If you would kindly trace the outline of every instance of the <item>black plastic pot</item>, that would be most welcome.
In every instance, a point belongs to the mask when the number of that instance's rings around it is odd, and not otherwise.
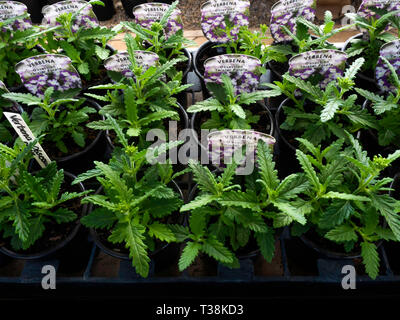
[[[102,242],[98,234],[95,229],[91,228],[90,233],[95,243],[102,251],[111,256],[118,259],[125,260],[129,260],[131,259],[128,254],[118,252],[109,247]],[[161,247],[158,248],[149,254],[150,258],[155,259],[159,256],[162,251],[167,250],[165,249],[171,245],[167,243],[163,243]],[[171,180],[172,186],[184,201],[184,196],[181,189],[176,182],[173,180]],[[88,208],[88,215],[93,209],[93,204],[90,204]],[[103,187],[100,187],[96,192],[96,194],[101,194]],[[183,214],[182,216],[182,224],[183,222]]]
[[[77,235],[81,225],[78,218],[76,225],[65,239],[57,244],[57,245],[49,249],[40,252],[28,254],[18,253],[9,248],[5,247],[0,247],[0,252],[8,256],[16,259],[31,260],[35,260],[45,258],[59,253],[67,247],[67,246],[75,237]],[[66,179],[70,180],[72,182],[76,177],[72,174],[65,171],[64,174]],[[82,206],[81,215],[82,216],[86,215],[87,206],[86,204]],[[81,191],[86,191],[82,183],[77,184]]]
[[[198,113],[196,112],[197,113],[193,113],[190,122],[190,127],[193,133],[191,137],[196,144],[201,148],[203,152],[208,153],[208,147],[207,145],[203,145],[199,140],[199,132],[197,132],[197,128],[200,128],[201,124],[199,122],[200,117]],[[259,102],[257,104],[260,109],[266,113],[266,115],[269,119],[269,128],[266,133],[272,136],[273,136],[274,132],[274,119],[272,114],[268,108],[266,107],[264,103]],[[247,107],[248,110],[251,107]],[[201,136],[200,134],[200,138],[201,140]],[[268,128],[268,126],[265,127]]]
[[[42,7],[46,4],[46,0],[20,0],[18,1],[26,5],[28,9],[28,13],[30,14],[31,20],[34,23],[41,23],[43,18],[42,12]]]
[[[93,5],[93,10],[95,14],[99,21],[103,21],[110,20],[115,14],[116,13],[114,5],[113,0],[100,0],[104,3],[104,7],[100,5]]]
[[[374,75],[373,77],[369,76],[364,73],[360,71],[356,75],[355,79],[356,87],[366,89],[372,91],[379,91],[379,88],[376,81]],[[345,52],[350,46],[352,41],[355,40],[359,39],[363,37],[363,36],[362,32],[358,34],[353,36],[348,39],[345,43],[343,47],[343,51]],[[346,67],[349,67],[354,59],[356,58],[350,58],[346,63]]]

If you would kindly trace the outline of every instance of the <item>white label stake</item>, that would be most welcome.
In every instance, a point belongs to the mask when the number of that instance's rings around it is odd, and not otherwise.
[[[27,144],[27,145],[35,140],[35,137],[29,127],[19,113],[4,112],[5,116],[19,136],[23,142]],[[32,152],[36,160],[42,168],[46,167],[51,161],[50,159],[43,149],[41,145],[38,143],[33,147]]]

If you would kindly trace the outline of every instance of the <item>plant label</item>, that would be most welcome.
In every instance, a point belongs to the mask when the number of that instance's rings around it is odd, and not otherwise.
[[[58,2],[54,4],[45,6],[41,9],[44,17],[42,23],[43,25],[52,26],[60,25],[57,19],[60,15],[79,12],[75,18],[72,28],[72,32],[77,32],[81,28],[91,28],[98,27],[99,23],[97,18],[93,10],[92,6],[85,1],[81,0],[76,0],[72,1],[64,1]]]
[[[151,29],[152,24],[155,22],[159,22],[165,13],[170,7],[170,5],[162,3],[150,2],[152,3],[147,3],[136,6],[133,9],[133,14],[135,18],[135,22],[141,26],[146,29]],[[167,38],[173,35],[177,32],[183,29],[182,14],[180,9],[176,8],[172,13],[170,17],[164,30],[165,36]]]
[[[220,168],[225,168],[227,164],[231,163],[232,159],[239,164],[241,168],[248,168],[249,163],[252,172],[253,167],[256,160],[256,156],[258,141],[261,140],[265,142],[272,150],[276,141],[275,138],[269,135],[251,130],[227,130],[213,131],[207,135],[209,160],[213,164]],[[245,174],[252,174],[248,170]],[[243,155],[243,150],[245,147],[245,152]]]
[[[398,76],[400,76],[400,40],[396,40],[385,44],[380,48],[380,53],[375,72],[376,81],[380,89],[385,92],[396,92],[396,87],[392,84],[391,79],[391,72],[388,65],[380,58],[382,57],[386,58],[394,68]]]
[[[313,23],[316,15],[316,0],[283,0],[274,4],[271,9],[270,30],[275,42],[291,41],[292,37],[281,27],[286,27],[291,33],[296,34],[296,18],[301,17]]]
[[[325,88],[330,82],[336,80],[339,76],[343,76],[345,68],[345,64],[347,59],[347,54],[341,51],[328,49],[323,49],[321,50],[313,50],[296,55],[289,60],[289,75],[300,78],[300,79],[309,81],[314,85],[319,84],[321,88]]]
[[[262,72],[261,67],[261,61],[255,57],[239,54],[226,54],[209,58],[204,62],[205,71],[204,78],[206,83],[214,82],[215,83],[222,83],[221,76],[224,74],[228,75],[232,80],[233,85],[237,94],[245,92],[252,92],[256,90],[259,84]]]
[[[5,22],[6,20],[22,16],[28,13],[26,5],[20,2],[12,1],[0,1],[0,22]],[[6,25],[2,27],[2,31],[9,30],[24,30],[28,29],[33,26],[29,16],[25,17],[26,18],[17,19],[12,23]]]
[[[250,0],[235,0],[231,1],[221,0],[212,0],[205,3],[201,6],[201,26],[203,33],[208,40],[215,42],[225,43],[231,41],[236,41],[241,27],[247,26],[249,25],[250,7]]]
[[[15,70],[19,75],[22,82],[29,92],[43,98],[45,90],[49,87],[53,87],[57,91],[65,91],[71,89],[83,87],[78,71],[73,67],[71,59],[66,56],[58,54],[43,54],[25,59],[16,64]]]
[[[371,8],[375,7],[375,8],[388,10],[388,12],[393,11],[400,10],[400,0],[363,0],[358,10],[358,14],[363,17],[367,19],[371,17],[376,15],[376,19],[380,16],[375,14],[375,13]]]
[[[124,51],[113,55],[107,59],[105,61],[104,65],[107,70],[121,73],[124,77],[128,78],[132,78],[133,74],[130,68],[131,65],[128,52]],[[155,53],[148,51],[143,51],[138,50],[134,51],[136,63],[142,67],[143,71],[145,71],[152,66],[156,66],[159,60],[159,56]]]
[[[19,136],[23,142],[27,145],[35,140],[35,137],[29,127],[24,120],[20,114],[16,113],[4,112],[5,116]],[[51,161],[50,159],[43,149],[41,145],[38,143],[33,147],[32,152],[36,160],[42,168],[46,167]]]

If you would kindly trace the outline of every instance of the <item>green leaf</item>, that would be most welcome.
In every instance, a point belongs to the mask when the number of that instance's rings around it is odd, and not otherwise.
[[[318,177],[311,163],[305,154],[300,150],[296,150],[296,156],[303,170],[312,184],[313,184],[317,191],[318,189],[319,191],[321,185]]]
[[[220,242],[215,238],[210,237],[210,238],[205,239],[202,248],[204,252],[218,261],[225,263],[232,263],[234,259],[234,255]]]
[[[213,194],[217,194],[218,192],[217,186],[217,182],[214,176],[211,172],[207,167],[203,166],[197,162],[190,160],[189,165],[192,171],[194,176],[194,180],[198,183],[198,186],[200,190],[209,192]]]
[[[60,207],[62,208],[59,208],[55,211],[50,213],[49,215],[53,218],[54,218],[57,223],[59,224],[69,222],[76,220],[77,216],[74,212],[68,209],[64,208]]]
[[[275,254],[275,239],[273,229],[269,229],[269,231],[265,233],[255,233],[256,240],[261,252],[261,253],[267,262],[271,262]]]
[[[398,210],[396,210],[397,201],[393,198],[388,195],[371,195],[372,204],[381,214],[386,220],[390,228],[393,232],[399,242],[400,240],[400,219],[399,215]]]
[[[344,78],[350,79],[351,81],[355,77],[362,66],[364,64],[365,60],[364,58],[359,58],[353,62],[350,66],[350,67],[346,69],[344,76]]]
[[[325,210],[319,222],[319,226],[324,229],[328,229],[334,227],[343,223],[343,221],[348,219],[353,213],[354,209],[349,201],[341,201],[333,203]]]
[[[115,222],[116,222],[117,218],[113,212],[105,208],[96,208],[87,215],[82,218],[80,220],[83,225],[90,228],[100,229],[107,228],[111,228]]]
[[[183,250],[179,260],[179,270],[182,271],[184,270],[191,265],[197,256],[202,246],[198,243],[194,242],[188,242]]]
[[[182,242],[186,240],[190,236],[190,232],[188,228],[184,226],[180,225],[173,224],[169,224],[169,228],[171,229],[175,236],[177,242]]]
[[[196,235],[202,235],[204,232],[206,228],[206,212],[203,212],[205,211],[200,209],[196,210],[196,209],[191,212],[191,214],[189,218],[189,222],[191,231]]]
[[[273,160],[273,156],[269,147],[266,143],[260,140],[257,147],[257,161],[259,168],[260,175],[266,186],[271,190],[273,190],[277,188],[279,184],[278,173],[275,168],[275,164]]]
[[[176,241],[175,235],[174,234],[169,228],[167,225],[157,222],[151,223],[153,224],[148,225],[149,230],[149,234],[151,237],[155,237],[161,240],[162,241],[171,242]]]
[[[245,111],[243,109],[240,105],[236,104],[234,104],[230,105],[230,106],[234,114],[238,117],[242,119],[245,119],[246,117]]]
[[[98,57],[102,60],[104,60],[108,58],[109,56],[109,50],[107,49],[96,45],[95,48],[95,52]]]
[[[365,266],[366,272],[373,280],[377,277],[379,273],[379,269],[380,259],[378,254],[376,245],[373,243],[366,242],[362,242],[361,245],[361,254],[363,259],[363,263]]]
[[[180,210],[181,212],[188,211],[205,206],[214,201],[218,199],[218,197],[214,195],[207,194],[203,194],[196,197],[196,198],[187,204],[183,205]]]
[[[370,198],[363,196],[362,196],[351,194],[342,193],[331,191],[327,193],[323,195],[322,194],[322,198],[333,199],[349,200],[358,201],[363,201],[370,202],[371,200]]]
[[[323,109],[321,113],[321,120],[322,122],[326,122],[334,118],[336,112],[342,104],[343,102],[341,99],[333,98],[330,99],[329,98]]]
[[[357,241],[358,237],[352,226],[346,224],[344,225],[340,225],[338,226],[326,233],[325,238],[335,242],[340,243],[348,241]]]
[[[272,204],[276,207],[284,214],[289,216],[294,220],[303,225],[305,225],[307,221],[306,220],[306,219],[299,209],[291,205],[290,202],[282,202],[276,201]]]

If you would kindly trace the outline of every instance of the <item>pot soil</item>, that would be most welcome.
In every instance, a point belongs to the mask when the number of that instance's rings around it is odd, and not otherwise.
[[[42,237],[35,242],[29,249],[25,250],[16,251],[12,249],[9,238],[5,239],[0,239],[0,252],[15,259],[32,260],[45,258],[57,253],[61,252],[60,250],[65,248],[74,238],[78,232],[80,227],[79,219],[86,213],[87,205],[82,206],[79,199],[73,199],[61,205],[75,212],[78,216],[77,220],[72,222],[60,224],[53,222],[48,222]],[[65,180],[61,188],[61,192],[81,192],[85,190],[83,184],[80,183],[71,187],[71,183],[76,177],[68,172],[64,172]]]
[[[109,237],[111,233],[109,230],[101,229],[95,229],[91,228],[90,233],[95,243],[102,251],[111,256],[118,259],[125,260],[130,260],[129,254],[128,250],[123,243],[119,244],[114,244],[108,241],[108,237]],[[172,244],[156,241],[156,249],[152,252],[149,253],[150,258],[154,259],[155,263],[159,265],[157,269],[162,266],[170,265],[173,258],[173,256],[171,256],[171,252],[176,252],[177,247]],[[175,212],[171,217],[168,217],[168,223],[174,223],[183,224],[183,216],[179,212]],[[173,188],[180,196],[183,201],[184,199],[183,194],[177,183],[173,179],[171,182]],[[89,204],[88,213],[90,213],[93,209],[93,205]],[[96,192],[96,194],[100,194],[104,187],[100,187]],[[166,250],[168,254],[165,252]]]
[[[59,167],[76,174],[87,171],[93,167],[93,162],[97,160],[99,161],[104,160],[107,148],[107,143],[105,131],[99,131],[86,127],[86,124],[92,121],[100,120],[105,118],[96,113],[94,114],[89,114],[89,120],[84,124],[83,124],[86,135],[86,143],[84,148],[79,147],[70,136],[66,141],[64,141],[69,149],[69,154],[65,155],[61,153],[53,142],[44,142],[42,145],[44,149],[50,158],[52,160],[56,161]],[[87,103],[98,111],[102,108],[94,100],[86,99]]]
[[[273,117],[271,113],[267,107],[262,103],[258,103],[250,106],[245,106],[246,109],[251,110],[254,115],[259,115],[260,119],[258,124],[251,124],[252,130],[268,134],[272,136],[274,132],[274,124]],[[201,127],[204,122],[211,118],[211,112],[205,112],[197,113],[197,112],[192,114],[190,125],[193,134],[191,138],[198,145],[199,145],[203,152],[208,153],[208,146],[199,141],[199,136],[201,140]]]
[[[356,87],[364,89],[371,91],[379,91],[379,88],[376,81],[375,80],[375,76],[374,71],[369,70],[365,72],[359,71],[357,74],[355,78]],[[343,47],[343,51],[346,52],[347,49],[350,48],[352,40],[356,40],[361,39],[363,36],[362,32],[358,34],[353,36],[348,39],[345,43]],[[346,68],[348,68],[359,56],[355,57],[350,57],[346,62]]]

